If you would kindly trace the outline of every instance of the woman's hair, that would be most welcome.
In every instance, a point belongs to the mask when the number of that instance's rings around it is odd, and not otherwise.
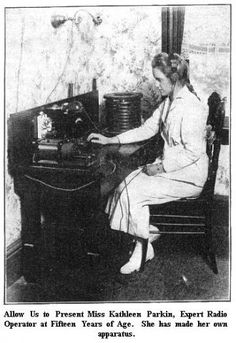
[[[189,65],[187,61],[179,55],[176,53],[168,54],[163,52],[154,56],[153,60],[152,61],[152,68],[158,68],[165,75],[170,79],[173,84],[178,80],[182,85],[186,85],[190,91],[198,97],[193,87],[190,83],[189,76]]]

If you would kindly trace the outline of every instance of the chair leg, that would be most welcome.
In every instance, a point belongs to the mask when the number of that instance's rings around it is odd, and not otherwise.
[[[212,270],[215,274],[218,274],[218,270],[217,265],[215,254],[213,247],[212,236],[212,230],[211,219],[209,215],[208,218],[206,225],[206,232],[205,243],[206,247],[207,259]]]
[[[218,274],[218,269],[216,261],[215,255],[214,253],[210,251],[208,255],[209,257],[209,261],[212,271],[216,274]]]
[[[146,260],[147,253],[148,243],[148,239],[143,239],[141,240],[142,244],[142,257],[140,269],[140,272],[144,271],[144,268]]]
[[[213,247],[211,233],[207,232],[206,235],[205,240],[206,254],[207,260],[209,264],[210,267],[215,274],[218,274],[217,262],[216,261],[215,253],[213,249]]]

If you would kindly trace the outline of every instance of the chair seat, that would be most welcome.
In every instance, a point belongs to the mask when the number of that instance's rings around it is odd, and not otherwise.
[[[204,234],[206,227],[206,212],[209,207],[207,200],[201,197],[196,198],[185,198],[175,201],[159,205],[150,205],[150,223],[159,228],[160,233],[183,234]],[[155,233],[155,231],[151,229],[150,233]]]
[[[178,214],[186,216],[197,215],[204,214],[206,209],[205,206],[209,205],[207,199],[202,197],[197,197],[199,198],[184,198],[174,201],[162,204],[153,205],[149,205],[150,213],[150,215],[171,214],[179,215]]]

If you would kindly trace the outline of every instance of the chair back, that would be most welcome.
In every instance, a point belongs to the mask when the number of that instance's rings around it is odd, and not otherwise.
[[[221,144],[223,124],[224,124],[225,110],[225,99],[221,99],[218,93],[213,92],[208,99],[209,113],[207,123],[208,132],[207,133],[207,154],[209,158],[209,162],[208,177],[202,194],[207,197],[207,200],[212,200],[214,193],[215,184],[218,165],[219,156]]]

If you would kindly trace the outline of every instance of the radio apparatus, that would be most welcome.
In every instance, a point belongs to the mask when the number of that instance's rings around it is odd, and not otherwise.
[[[85,140],[80,138],[76,139],[76,138],[67,139],[63,140],[59,139],[55,139],[44,139],[38,140],[32,144],[34,145],[33,163],[39,165],[52,166],[71,167],[75,166],[84,167],[89,167],[95,164],[97,160],[96,153],[92,151],[93,148],[86,144]]]
[[[72,167],[82,167],[87,168],[95,165],[97,160],[96,153],[96,148],[86,140],[88,134],[92,131],[98,130],[98,128],[80,101],[74,101],[70,103],[66,102],[59,106],[56,104],[44,108],[37,116],[37,139],[33,141],[33,165],[49,166]]]
[[[68,98],[57,101],[10,115],[9,122],[10,133],[9,138],[9,169],[13,176],[19,169],[24,170],[28,167],[31,173],[41,173],[52,172],[52,175],[57,172],[62,173],[69,170],[73,173],[78,169],[83,173],[91,174],[98,171],[103,166],[104,175],[107,167],[107,160],[112,160],[115,155],[120,155],[119,152],[120,147],[114,146],[103,149],[97,144],[88,142],[87,138],[91,132],[100,133],[110,137],[140,125],[140,105],[141,93],[111,93],[104,96],[106,100],[106,106],[105,111],[106,119],[105,128],[99,121],[99,110],[98,93],[95,80],[93,80],[92,91],[74,96],[71,93]],[[110,163],[112,171],[115,167],[113,163]]]

